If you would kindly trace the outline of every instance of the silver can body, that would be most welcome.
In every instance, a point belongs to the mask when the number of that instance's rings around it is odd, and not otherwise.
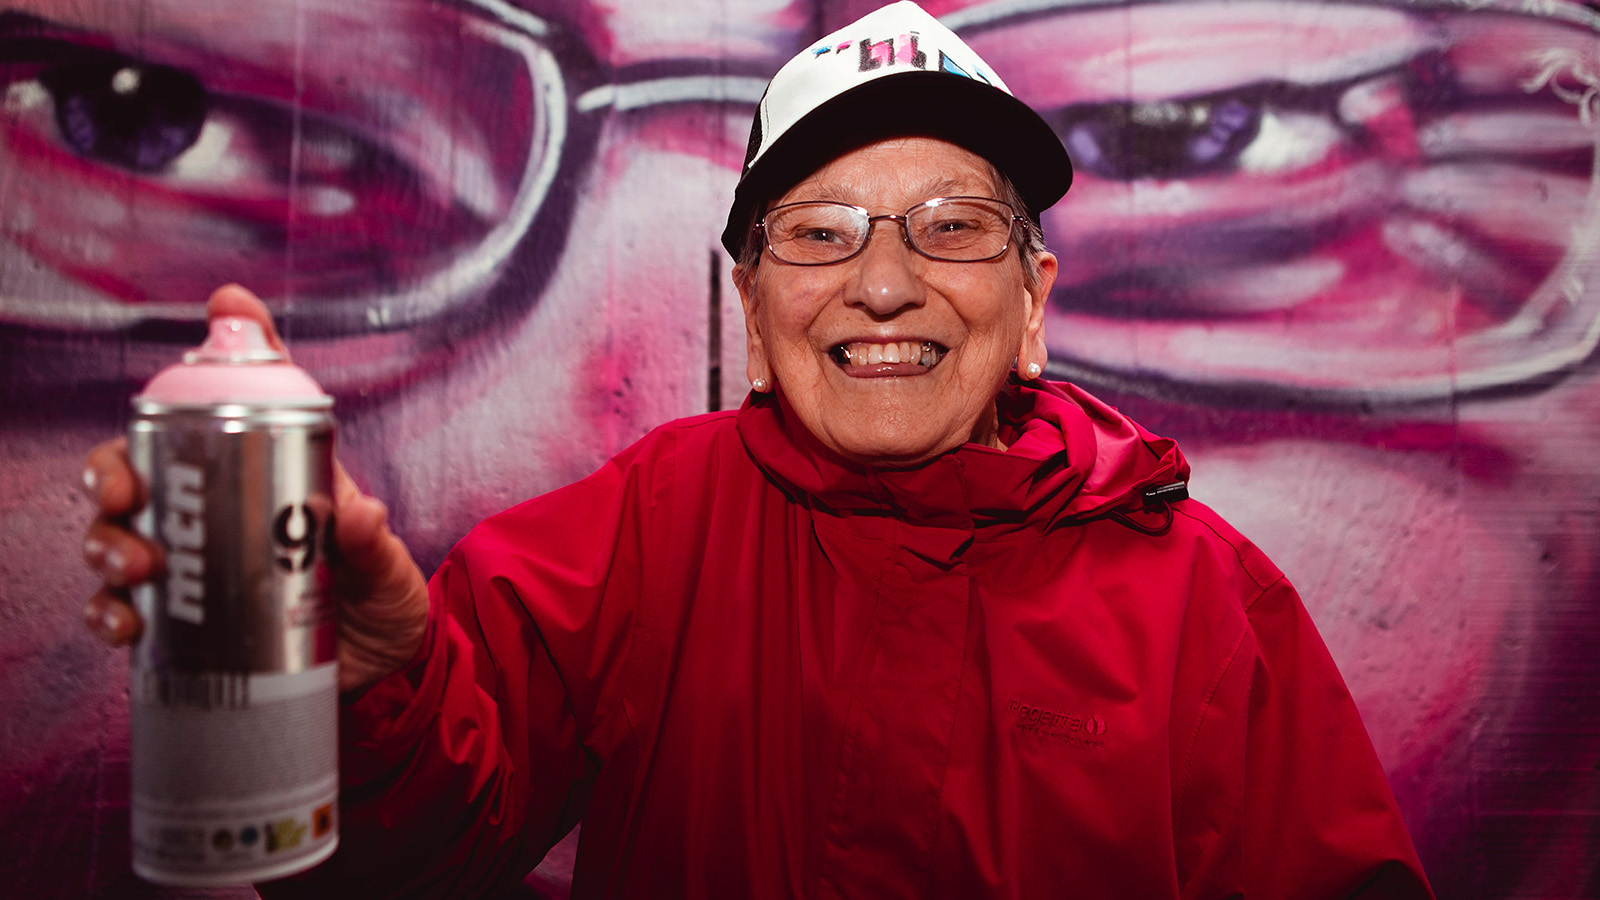
[[[327,407],[225,405],[173,408],[136,399],[129,429],[129,457],[148,488],[148,503],[134,520],[135,529],[164,547],[166,574],[132,592],[145,628],[133,651],[130,679],[133,867],[140,876],[165,885],[198,886],[245,884],[294,874],[327,859],[338,843],[337,632],[328,585],[333,503],[333,422]]]

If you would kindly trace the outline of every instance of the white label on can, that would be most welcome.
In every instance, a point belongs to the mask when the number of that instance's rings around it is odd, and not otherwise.
[[[132,830],[135,869],[145,877],[164,884],[202,886],[248,883],[282,876],[322,861],[337,843],[337,664],[329,663],[296,673],[136,673],[132,686],[133,739]]]

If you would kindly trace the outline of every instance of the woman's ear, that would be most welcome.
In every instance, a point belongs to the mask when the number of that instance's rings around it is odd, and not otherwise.
[[[1036,378],[1044,371],[1048,358],[1048,352],[1045,339],[1043,321],[1051,290],[1058,274],[1058,261],[1053,253],[1044,252],[1035,257],[1037,278],[1026,286],[1028,308],[1025,329],[1017,355],[1017,373],[1025,380]]]
[[[758,310],[756,276],[757,266],[736,265],[732,272],[733,281],[740,295],[747,336],[747,378],[758,393],[773,390],[774,380],[768,360],[757,314]]]

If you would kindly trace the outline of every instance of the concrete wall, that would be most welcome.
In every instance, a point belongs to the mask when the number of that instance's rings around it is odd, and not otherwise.
[[[739,402],[745,392],[742,324],[717,237],[764,78],[791,54],[868,7],[857,2],[551,0],[3,0],[0,4],[0,777],[0,884],[14,897],[161,896],[127,872],[126,654],[104,652],[77,621],[93,582],[76,560],[88,506],[74,488],[84,451],[125,426],[128,393],[197,339],[200,304],[213,286],[236,279],[268,297],[299,361],[338,395],[343,458],[362,484],[391,503],[395,524],[427,568],[480,516],[583,475],[659,421]],[[1049,322],[1053,375],[1079,381],[1187,449],[1195,492],[1262,545],[1298,585],[1356,696],[1441,897],[1598,897],[1600,752],[1600,387],[1591,353],[1600,330],[1595,157],[1600,18],[1562,0],[1366,4],[1194,0],[1165,4],[929,3],[1056,125],[1079,163],[1077,186],[1043,223],[1063,266]]]

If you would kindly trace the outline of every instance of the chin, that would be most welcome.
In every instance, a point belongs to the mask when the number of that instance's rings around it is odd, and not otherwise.
[[[962,440],[937,440],[933,439],[909,441],[902,435],[849,435],[841,439],[824,441],[837,453],[855,462],[881,468],[910,468],[926,462],[937,456],[962,444]]]

